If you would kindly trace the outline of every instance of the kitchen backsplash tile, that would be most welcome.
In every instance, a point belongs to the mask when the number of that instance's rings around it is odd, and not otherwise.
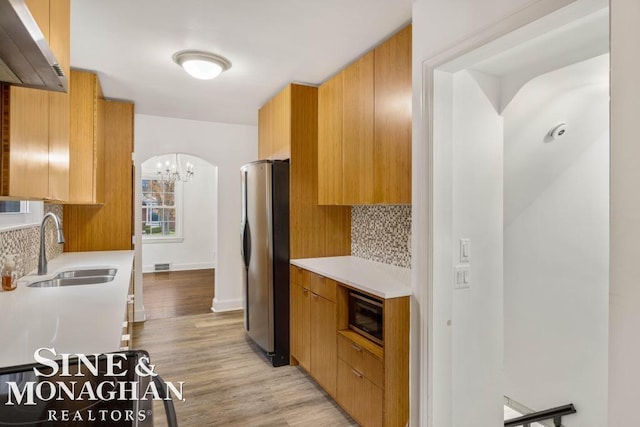
[[[0,232],[0,269],[8,255],[18,255],[22,261],[18,266],[19,277],[37,269],[40,233],[40,227],[36,226],[23,228]],[[63,245],[57,243],[56,238],[55,227],[52,221],[47,221],[46,228],[46,239],[47,259],[49,260],[54,258],[63,252]],[[62,205],[44,204],[44,212],[54,212],[63,221],[63,209]]]
[[[352,255],[358,257],[393,265],[409,268],[411,267],[411,205],[374,205],[372,206],[352,206],[351,249]]]

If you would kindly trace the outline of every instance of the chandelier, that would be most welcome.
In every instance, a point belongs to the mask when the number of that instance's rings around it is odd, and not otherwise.
[[[194,165],[186,161],[184,169],[179,161],[179,156],[176,152],[175,157],[175,162],[171,162],[167,159],[164,164],[162,163],[157,163],[157,174],[159,180],[170,182],[192,182],[194,175]]]

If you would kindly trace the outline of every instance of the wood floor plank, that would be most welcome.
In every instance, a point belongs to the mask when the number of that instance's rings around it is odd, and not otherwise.
[[[185,402],[175,402],[180,427],[203,426],[350,426],[356,425],[319,386],[298,367],[287,366],[275,368],[269,365],[263,353],[246,335],[242,326],[242,312],[220,313],[209,313],[151,320],[134,326],[134,342],[137,348],[148,350],[158,373],[167,381],[184,381]],[[162,404],[154,404],[154,421],[156,426],[166,426]]]
[[[205,270],[177,271],[154,273],[147,273],[143,275],[145,315],[148,320],[206,313],[210,312],[214,294],[215,269],[210,269]]]

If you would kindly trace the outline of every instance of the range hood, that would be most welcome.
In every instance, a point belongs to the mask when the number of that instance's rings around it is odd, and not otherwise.
[[[63,92],[67,92],[67,79],[62,69],[58,64],[43,35],[23,0],[0,0],[0,82],[7,82],[14,85]]]

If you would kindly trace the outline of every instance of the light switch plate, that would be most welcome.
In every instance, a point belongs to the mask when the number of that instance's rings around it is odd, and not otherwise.
[[[454,267],[454,289],[463,289],[470,288],[470,265],[458,265]]]
[[[459,261],[462,263],[469,263],[470,261],[470,239],[468,238],[461,238],[459,243]]]

